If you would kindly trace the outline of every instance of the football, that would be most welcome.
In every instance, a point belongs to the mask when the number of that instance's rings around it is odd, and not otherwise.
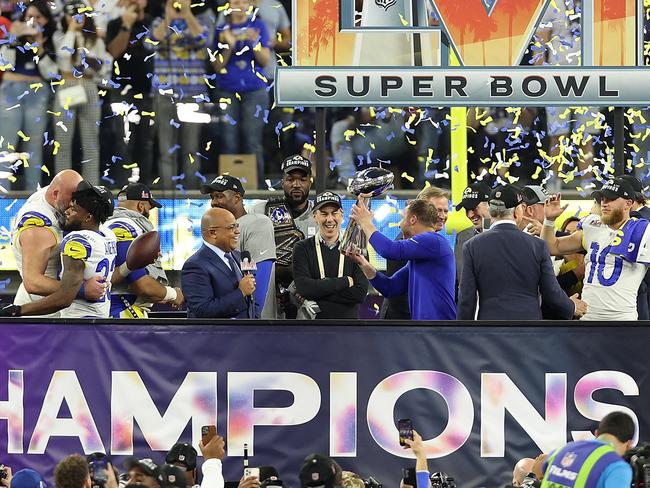
[[[154,263],[157,259],[160,253],[160,237],[158,231],[151,231],[141,235],[134,240],[129,247],[127,252],[126,263],[129,269],[132,270],[143,268],[150,264]]]

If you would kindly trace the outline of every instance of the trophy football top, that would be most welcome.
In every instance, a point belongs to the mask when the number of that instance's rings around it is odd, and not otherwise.
[[[374,197],[382,194],[386,191],[393,188],[394,173],[384,168],[378,167],[373,167],[362,170],[356,173],[355,177],[351,180],[348,186],[348,192],[355,195],[366,194],[370,194]]]

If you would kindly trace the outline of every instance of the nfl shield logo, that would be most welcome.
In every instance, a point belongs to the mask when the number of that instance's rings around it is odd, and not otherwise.
[[[565,454],[560,463],[562,467],[567,468],[571,466],[575,460],[576,458],[576,454],[572,452],[568,452],[570,453]]]
[[[375,0],[376,5],[380,7],[382,7],[386,10],[392,6],[396,3],[396,0]]]

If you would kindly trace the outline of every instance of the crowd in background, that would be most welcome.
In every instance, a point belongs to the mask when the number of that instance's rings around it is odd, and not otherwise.
[[[220,172],[219,155],[248,154],[247,165],[256,167],[256,187],[264,190],[281,179],[281,160],[297,152],[314,159],[314,109],[276,107],[273,102],[274,66],[291,62],[291,6],[288,0],[237,0],[228,4],[182,0],[77,0],[4,2],[0,43],[0,65],[5,74],[0,85],[0,183],[6,189],[33,189],[51,174],[73,166],[91,183],[118,189],[131,180],[166,189],[195,189]],[[580,189],[600,180],[613,161],[613,114],[607,107],[559,108],[475,108],[468,110],[468,165],[470,178],[524,184],[544,182],[556,189],[561,182]],[[328,189],[342,189],[355,171],[381,163],[395,171],[397,188],[422,188],[425,181],[448,188],[451,171],[450,110],[432,107],[405,110],[384,108],[327,109]],[[566,0],[549,8],[521,64],[580,64],[580,1]],[[645,160],[643,130],[647,127],[640,111],[629,110],[626,124],[631,166]]]

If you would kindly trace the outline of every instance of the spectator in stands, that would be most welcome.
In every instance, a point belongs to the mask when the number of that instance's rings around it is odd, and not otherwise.
[[[496,187],[492,192],[489,203],[492,225],[490,230],[471,239],[464,245],[462,274],[459,285],[458,320],[474,320],[478,298],[478,320],[541,320],[540,298],[557,311],[560,317],[566,319],[583,315],[587,305],[575,296],[570,299],[564,294],[555,277],[547,246],[541,240],[520,231],[518,226],[523,214],[523,195],[513,184]]]
[[[57,27],[47,0],[34,0],[28,4],[19,21],[13,23],[9,32],[11,42],[0,45],[0,66],[11,65],[5,72],[0,89],[0,142],[0,154],[17,153],[21,133],[30,139],[22,139],[22,152],[29,154],[24,160],[18,159],[12,167],[23,166],[23,181],[18,183],[15,187],[35,191],[41,180],[43,159],[43,134],[46,130],[50,92],[47,86],[47,81],[58,73],[54,42]],[[35,53],[30,49],[25,48],[25,44],[34,44],[38,46]],[[34,54],[40,57],[37,65],[34,60]],[[40,89],[31,89],[36,84],[41,84]]]
[[[196,162],[200,141],[201,124],[179,121],[177,107],[179,103],[200,103],[207,100],[205,79],[209,45],[213,24],[210,11],[195,14],[191,6],[191,0],[166,0],[163,18],[155,19],[152,25],[153,41],[157,43],[153,48],[158,52],[154,58],[154,75],[152,79],[153,88],[158,91],[154,101],[159,149],[158,174],[164,187],[174,186],[172,178],[180,172],[185,175],[184,179],[178,179],[179,184],[183,184],[187,188],[197,188],[201,179],[195,174],[200,168]]]
[[[197,465],[197,452],[192,445],[185,443],[176,443],[168,452],[165,459],[166,463],[181,467],[184,471],[184,477],[186,478],[187,486],[193,487],[196,483]]]
[[[318,454],[312,454],[306,457],[300,470],[299,476],[301,488],[309,488],[313,487],[332,488],[340,487],[342,483],[342,471],[338,463],[329,457]]]
[[[58,87],[55,99],[55,112],[60,112],[61,116],[56,123],[55,136],[60,145],[56,158],[56,172],[71,168],[74,151],[73,144],[76,127],[78,122],[83,155],[82,174],[85,180],[94,185],[99,184],[99,125],[101,110],[96,83],[110,67],[110,60],[105,48],[104,40],[97,35],[93,17],[83,13],[86,6],[81,0],[70,0],[65,4],[64,13],[61,23],[64,35],[55,37],[56,54],[59,71],[65,81],[64,85]]]
[[[109,177],[115,180],[115,186],[120,187],[127,184],[132,171],[124,169],[123,165],[138,164],[139,183],[151,184],[154,178],[153,163],[153,143],[154,137],[150,117],[144,114],[154,112],[150,74],[154,69],[154,62],[152,54],[152,44],[146,43],[152,20],[145,12],[148,0],[127,0],[125,10],[120,17],[112,20],[108,23],[106,36],[107,50],[115,60],[112,73],[113,89],[110,93],[110,100],[114,116],[111,120],[115,138],[112,153],[115,158],[109,170]]]
[[[379,255],[387,258],[408,260],[408,264],[390,278],[378,272],[363,256],[353,255],[371,284],[384,296],[399,295],[408,292],[411,315],[414,320],[454,320],[456,313],[454,297],[455,267],[453,260],[453,251],[445,238],[435,231],[438,214],[434,206],[423,200],[412,200],[406,208],[400,227],[405,239],[398,241],[392,241],[378,232],[372,221],[372,214],[361,197],[357,205],[353,206],[351,217],[369,237],[369,243]]]
[[[293,245],[304,238],[314,236],[318,230],[313,215],[313,202],[308,199],[311,186],[312,172],[310,160],[298,155],[293,155],[283,160],[281,168],[284,175],[282,180],[283,196],[254,204],[249,209],[251,213],[264,213],[270,218],[274,226],[276,246],[276,293],[279,303],[278,318],[296,318],[297,309],[291,299],[291,292],[293,279],[292,264]]]
[[[299,318],[338,319],[357,319],[359,306],[366,298],[368,287],[368,281],[357,263],[348,257],[341,254],[339,246],[341,225],[344,219],[339,195],[326,191],[316,197],[314,209],[314,218],[319,227],[319,231],[317,235],[296,243],[293,253],[293,272],[297,293],[305,299],[299,312]]]
[[[221,208],[211,208],[204,213],[201,222],[201,230],[203,241],[202,247],[183,264],[181,279],[183,292],[187,300],[188,318],[260,318],[260,306],[250,298],[255,293],[256,281],[252,274],[243,275],[240,266],[240,255],[238,251],[239,225],[231,212]]]
[[[594,159],[593,135],[600,133],[601,119],[605,120],[598,107],[571,108],[567,107],[547,107],[546,111],[549,154],[552,159],[555,176],[549,182],[555,192],[559,191],[562,181],[556,176],[561,172],[567,173],[575,171],[585,172]],[[547,8],[535,35],[543,50],[534,60],[534,64],[539,65],[564,66],[569,65],[578,66],[582,64],[581,55],[581,9],[578,0],[559,0]],[[579,151],[573,148],[574,145],[578,146]],[[572,181],[581,181],[579,177]],[[590,173],[584,177],[591,177]]]
[[[543,467],[544,474],[542,486],[555,486],[576,478],[579,474],[590,481],[589,486],[612,488],[626,487],[631,486],[633,472],[631,466],[623,459],[623,455],[634,445],[635,423],[631,416],[623,412],[612,412],[602,418],[595,433],[597,439],[573,441],[553,452],[546,458]],[[566,459],[568,455],[574,461],[567,465]]]
[[[138,484],[144,485],[148,488],[160,488],[158,477],[160,473],[160,467],[151,458],[145,458],[140,460],[132,459],[128,466],[129,480],[127,485]]]
[[[477,182],[469,186],[464,190],[461,202],[456,205],[456,210],[459,211],[464,208],[466,213],[467,218],[471,221],[472,225],[458,233],[456,237],[454,251],[456,266],[456,282],[458,283],[462,270],[462,249],[464,244],[470,239],[484,230],[484,219],[490,220],[488,202],[491,190],[487,184],[481,182]]]
[[[269,101],[268,88],[268,80],[264,74],[264,69],[269,63],[273,43],[264,22],[254,14],[249,0],[231,0],[229,4],[229,11],[222,24],[218,25],[214,46],[216,56],[212,61],[214,68],[218,75],[219,91],[219,101],[225,112],[225,116],[220,126],[221,136],[221,151],[225,154],[252,154],[256,156],[259,188],[264,188],[265,171],[262,147],[262,133]]]
[[[255,301],[262,310],[261,318],[272,319],[277,319],[277,309],[275,283],[275,270],[276,252],[273,223],[266,215],[247,212],[244,206],[244,188],[240,180],[230,175],[220,175],[209,184],[201,186],[201,193],[210,195],[212,208],[224,208],[233,214],[240,226],[239,251],[250,253],[251,259],[255,263],[257,284],[255,297]]]
[[[203,479],[201,484],[201,488],[224,488],[224,481],[222,473],[222,461],[225,456],[225,443],[223,438],[219,435],[215,435],[206,445],[203,445],[202,440],[199,444],[199,448],[204,458],[202,468]]]
[[[427,201],[436,208],[438,215],[438,219],[435,226],[435,232],[440,232],[443,228],[446,222],[448,214],[449,194],[447,190],[433,186],[429,186],[421,191],[416,198]],[[407,320],[411,318],[408,296],[405,294],[385,298],[380,313],[381,319],[402,320]],[[407,265],[407,260],[400,260],[386,259],[386,276],[390,277]],[[399,233],[395,240],[400,240],[404,238],[403,234]]]

